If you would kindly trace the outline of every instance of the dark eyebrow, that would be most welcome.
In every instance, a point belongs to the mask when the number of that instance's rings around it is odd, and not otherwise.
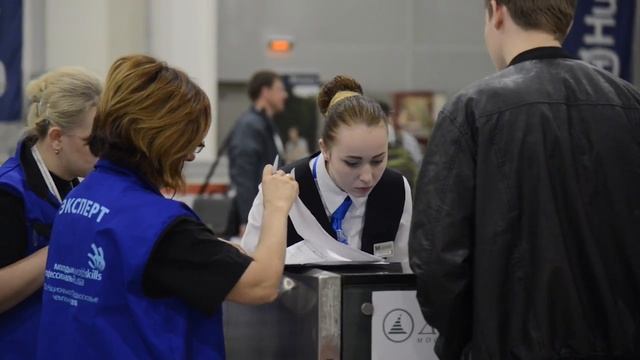
[[[362,160],[363,158],[359,156],[354,156],[349,155],[344,157],[351,160]],[[387,152],[383,152],[373,156],[372,158],[377,158],[385,155],[386,153]]]

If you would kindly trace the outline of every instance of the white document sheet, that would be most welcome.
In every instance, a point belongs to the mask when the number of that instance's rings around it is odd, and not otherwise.
[[[298,233],[304,240],[287,248],[285,264],[289,265],[296,264],[323,263],[333,263],[342,262],[347,263],[355,261],[360,262],[384,262],[384,259],[370,254],[357,249],[352,248],[337,241],[324,230],[301,200],[297,199],[294,203],[289,214],[295,228]]]

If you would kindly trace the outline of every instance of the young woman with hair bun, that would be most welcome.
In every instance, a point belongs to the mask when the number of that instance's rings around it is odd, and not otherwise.
[[[319,144],[321,151],[287,166],[282,170],[293,174],[300,186],[300,192],[293,207],[305,207],[326,233],[342,244],[373,254],[379,253],[374,249],[380,247],[388,251],[385,255],[392,261],[402,262],[408,270],[408,257],[407,246],[412,210],[411,192],[407,179],[395,171],[386,168],[388,149],[387,117],[377,102],[363,95],[362,87],[357,81],[347,76],[337,76],[322,87],[317,102],[326,122]],[[242,241],[243,246],[250,251],[255,245],[260,228],[262,195],[258,194],[251,209],[247,230]],[[307,231],[290,216],[287,245],[292,245],[315,234]]]

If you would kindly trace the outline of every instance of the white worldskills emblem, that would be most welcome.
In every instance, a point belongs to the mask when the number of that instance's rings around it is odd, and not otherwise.
[[[104,258],[104,253],[102,247],[96,247],[96,245],[92,243],[91,246],[93,253],[88,253],[89,260],[88,263],[91,268],[97,270],[101,272],[105,269],[106,264]]]

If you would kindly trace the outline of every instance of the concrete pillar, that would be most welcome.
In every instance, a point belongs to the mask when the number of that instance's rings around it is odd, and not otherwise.
[[[164,0],[149,0],[149,34],[150,54],[166,61],[170,64],[186,71],[208,95],[212,105],[212,122],[210,130],[205,140],[206,148],[196,157],[196,163],[209,163],[215,158],[217,143],[215,134],[217,129],[217,37],[217,0],[192,0],[186,1]]]
[[[45,57],[47,69],[69,65],[79,65],[94,71],[100,75],[105,76],[112,62],[118,57],[133,53],[146,53],[148,49],[147,22],[147,13],[148,5],[146,0],[45,0]]]

